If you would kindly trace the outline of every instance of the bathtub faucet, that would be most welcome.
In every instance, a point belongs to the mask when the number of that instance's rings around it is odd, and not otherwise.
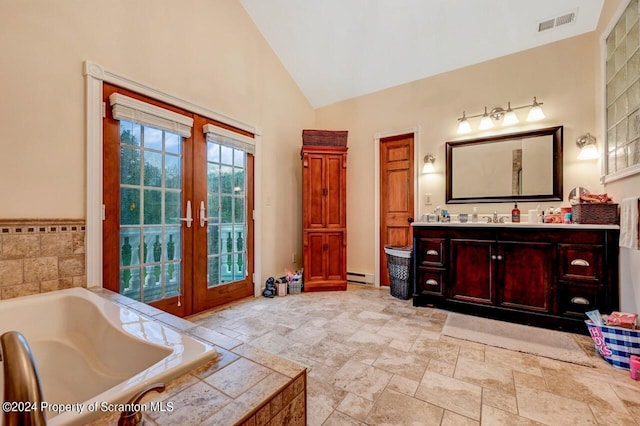
[[[31,350],[25,337],[19,331],[8,331],[0,336],[0,358],[3,362],[4,398],[5,403],[29,402],[35,405],[35,410],[18,409],[14,410],[3,410],[4,426],[15,426],[24,425],[45,426],[46,422],[44,414],[40,407],[42,400],[42,393],[39,378]]]
[[[144,424],[144,420],[142,414],[139,410],[127,410],[122,412],[118,422],[118,426],[136,426]],[[136,394],[127,402],[126,406],[137,407],[142,399],[148,393],[152,391],[160,392],[164,392],[166,388],[165,383],[156,383],[148,386],[143,389]]]

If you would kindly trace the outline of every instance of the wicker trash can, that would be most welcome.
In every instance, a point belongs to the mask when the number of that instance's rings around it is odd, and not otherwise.
[[[411,288],[412,286],[412,246],[400,246],[388,245],[384,247],[387,259],[387,264],[390,280],[390,292],[392,296],[401,299],[406,300],[410,298],[412,294]]]

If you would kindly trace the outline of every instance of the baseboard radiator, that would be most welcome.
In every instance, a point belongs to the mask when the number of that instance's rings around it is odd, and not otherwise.
[[[374,283],[374,275],[365,273],[355,272],[351,272],[347,271],[347,281],[360,284],[373,285]]]

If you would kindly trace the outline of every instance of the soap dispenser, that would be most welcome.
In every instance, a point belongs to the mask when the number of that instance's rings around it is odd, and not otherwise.
[[[478,221],[478,216],[477,207],[474,207],[473,210],[471,222],[473,223],[477,223]]]
[[[520,211],[518,207],[517,203],[516,201],[513,210],[512,208],[511,221],[514,223],[519,223],[520,221]]]

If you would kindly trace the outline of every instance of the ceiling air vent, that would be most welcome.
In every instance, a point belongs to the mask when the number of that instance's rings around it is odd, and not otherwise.
[[[551,19],[539,23],[538,26],[538,32],[540,32],[551,29],[554,27],[555,23],[555,19]]]
[[[568,24],[574,21],[575,19],[575,12],[573,12],[560,16],[555,19],[555,26],[557,27],[563,25]]]
[[[576,14],[576,10],[564,14],[560,16],[542,21],[538,22],[538,32],[541,32],[553,29],[563,25],[569,24],[575,22]]]

